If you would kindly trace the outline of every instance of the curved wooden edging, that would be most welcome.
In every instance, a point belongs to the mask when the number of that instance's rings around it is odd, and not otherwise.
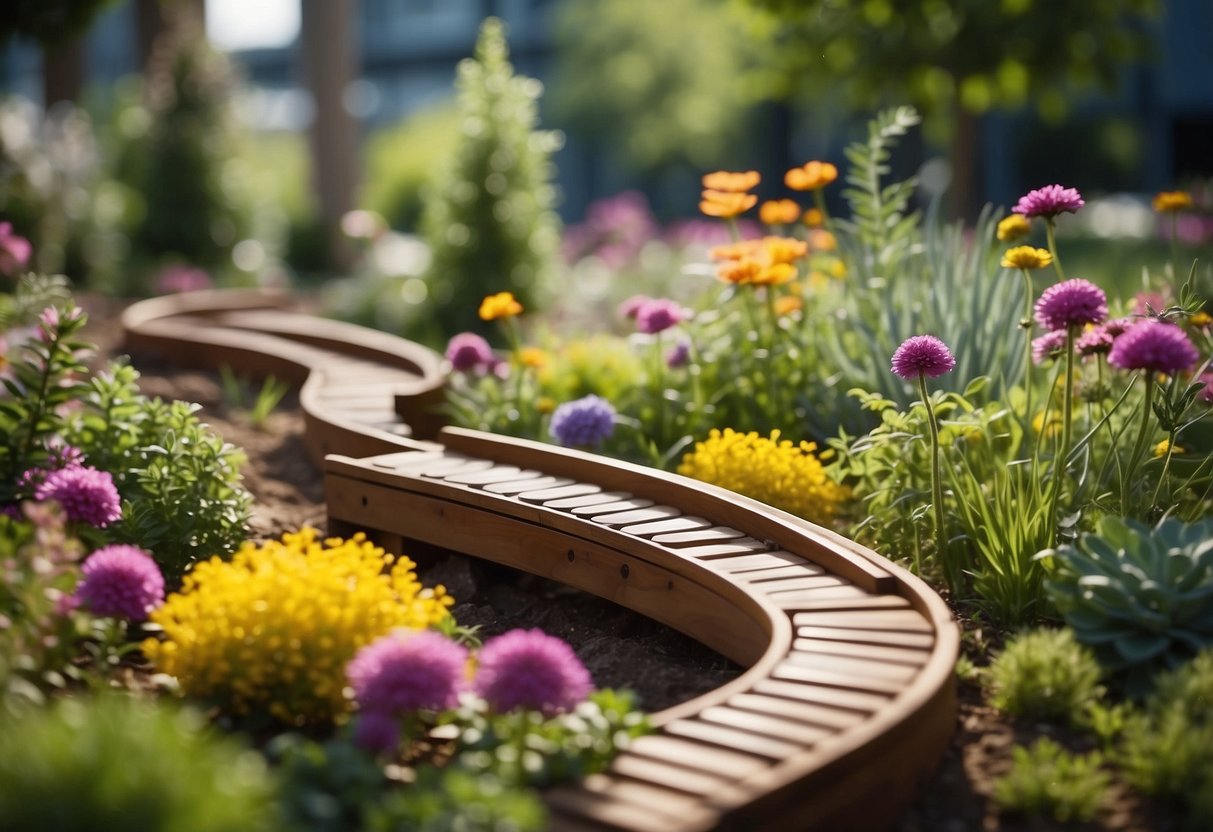
[[[485,557],[594,592],[684,631],[747,667],[742,676],[715,690],[652,716],[658,732],[637,742],[603,774],[546,793],[554,829],[581,832],[608,830],[700,832],[713,829],[880,829],[892,823],[933,768],[951,736],[955,712],[953,671],[960,635],[944,602],[919,579],[846,538],[750,499],[682,477],[567,449],[441,426],[436,406],[442,399],[446,366],[434,352],[383,333],[291,313],[285,297],[258,292],[206,292],[160,298],[132,305],[123,316],[129,350],[192,366],[232,365],[244,373],[278,376],[299,384],[312,456],[324,459],[331,532],[365,528],[397,542],[418,541]]]

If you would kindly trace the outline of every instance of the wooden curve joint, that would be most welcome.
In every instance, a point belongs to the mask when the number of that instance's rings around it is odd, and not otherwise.
[[[554,831],[704,832],[711,830],[877,830],[891,826],[935,767],[953,732],[955,713],[954,669],[960,635],[944,602],[921,580],[844,537],[748,498],[676,475],[549,445],[449,427],[439,429],[433,407],[442,398],[442,359],[412,343],[375,332],[328,322],[291,312],[262,295],[201,294],[192,301],[159,299],[132,306],[125,319],[130,344],[196,363],[239,363],[244,372],[271,372],[302,384],[309,441],[323,460],[330,534],[364,530],[407,551],[409,543],[426,544],[503,564],[599,595],[683,632],[746,668],[738,678],[706,694],[651,716],[656,729],[620,754],[606,772],[545,792]],[[377,412],[374,419],[355,419],[352,401]]]

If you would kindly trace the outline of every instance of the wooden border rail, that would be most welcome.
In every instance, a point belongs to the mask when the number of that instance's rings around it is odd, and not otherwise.
[[[633,743],[604,773],[545,793],[555,831],[705,832],[709,830],[872,830],[891,826],[937,763],[955,727],[954,673],[960,635],[944,602],[918,578],[837,534],[742,496],[676,475],[549,445],[436,425],[433,407],[441,398],[444,367],[436,354],[400,339],[283,310],[281,300],[260,294],[200,293],[137,303],[124,316],[130,348],[213,368],[227,362],[245,372],[272,372],[301,384],[310,446],[324,461],[330,533],[369,530],[390,545],[430,544],[531,572],[597,594],[684,632],[747,668],[738,678],[715,690],[652,716],[657,731]]]

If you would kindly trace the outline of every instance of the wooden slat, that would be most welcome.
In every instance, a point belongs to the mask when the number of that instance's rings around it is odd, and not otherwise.
[[[796,631],[798,636],[808,639],[833,640],[855,644],[889,645],[909,648],[930,649],[934,646],[935,640],[933,632],[909,632],[889,630],[845,628],[835,627],[800,626]]]
[[[738,573],[792,565],[800,566],[807,565],[808,561],[796,555],[784,552],[762,552],[764,553],[742,555],[730,558],[717,558],[706,563],[711,569],[731,573]]]
[[[664,735],[648,735],[639,738],[632,743],[628,753],[674,765],[709,773],[728,772],[735,778],[759,771],[767,767],[769,761],[762,756],[719,748],[712,745]]]
[[[799,752],[805,747],[795,742],[775,739],[759,734],[727,727],[696,719],[674,720],[663,727],[663,731],[668,735],[700,741],[733,751],[762,756],[772,760],[779,760]]]
[[[708,810],[702,800],[662,785],[642,782],[599,772],[584,778],[576,787],[592,794],[646,808],[675,819],[702,821],[710,819],[715,813]]]
[[[529,476],[538,478],[542,474],[537,471],[527,471],[511,465],[496,465],[486,470],[458,473],[444,477],[448,482],[470,486],[483,485],[506,481],[515,481]]]
[[[609,502],[597,501],[573,508],[569,511],[574,515],[591,518],[597,515],[619,513],[636,509],[644,508],[654,505],[654,501],[642,498],[629,497]]]
[[[483,473],[491,470],[496,466],[491,460],[478,460],[470,459],[457,466],[443,466],[439,469],[425,469],[420,471],[421,476],[436,479],[446,479],[464,474]]]
[[[706,708],[700,715],[700,719],[742,731],[757,733],[772,737],[779,738],[807,747],[835,733],[832,729],[809,725],[787,720],[771,714],[760,714],[749,711],[720,706]]]
[[[684,811],[681,815],[672,806],[654,802],[645,807],[573,787],[560,787],[547,790],[544,794],[545,802],[559,810],[597,822],[622,832],[675,832],[683,827],[688,820],[692,822],[696,819],[687,815],[706,818],[711,815],[702,808],[695,812]]]
[[[908,609],[910,605],[906,599],[891,595],[860,595],[840,594],[827,596],[830,590],[809,590],[769,595],[774,603],[791,614],[803,611],[859,611],[864,610],[879,611]]]
[[[759,680],[752,689],[758,694],[780,696],[805,702],[872,714],[887,706],[891,697],[882,693],[843,689],[830,685],[822,685],[790,677]]]
[[[765,551],[770,548],[766,542],[748,537],[732,538],[720,543],[712,543],[698,546],[682,547],[679,552],[684,556],[707,561],[718,558],[735,556],[760,551]]]
[[[544,503],[545,507],[557,510],[573,512],[574,509],[589,507],[617,502],[630,498],[631,494],[624,492],[601,492],[578,497],[552,500]]]
[[[787,663],[819,671],[823,671],[843,675],[885,679],[906,683],[918,673],[918,666],[910,666],[883,661],[843,656],[832,654],[792,651],[786,657]]]
[[[681,512],[675,507],[660,505],[653,506],[606,514],[596,514],[591,517],[593,522],[610,527],[619,528],[630,525],[648,523],[682,516]]]
[[[623,533],[644,537],[650,537],[663,534],[681,531],[687,531],[710,526],[711,522],[702,518],[682,516],[661,520],[624,526],[620,529]]]
[[[750,583],[761,589],[764,582],[784,579],[826,574],[822,567],[807,563],[797,565],[785,566],[756,570],[749,570],[733,573],[737,579]]]
[[[726,703],[733,709],[745,710],[818,726],[833,733],[852,727],[864,721],[866,715],[862,712],[799,701],[792,698],[753,693],[734,694]],[[805,687],[791,683],[784,683],[771,681],[767,686],[776,686],[786,684],[799,688]]]
[[[798,651],[807,653],[837,655],[919,667],[930,657],[930,649],[919,649],[861,644],[843,641],[801,638],[794,641],[793,648]]]
[[[734,528],[722,526],[713,526],[713,527],[694,531],[666,534],[653,538],[654,542],[673,548],[679,548],[697,546],[701,544],[728,540],[738,538],[745,537],[745,533]]]
[[[710,772],[696,771],[630,753],[625,753],[616,757],[607,770],[614,774],[644,782],[659,784],[678,791],[701,797],[706,797],[719,790],[724,783],[733,779],[733,774],[726,770]]]
[[[817,626],[869,630],[893,630],[903,632],[931,633],[935,632],[929,621],[916,611],[906,610],[830,611],[798,613],[793,616],[793,623],[797,626]]]
[[[857,692],[881,694],[892,696],[900,692],[905,686],[902,681],[874,676],[862,676],[847,672],[837,672],[802,666],[791,662],[784,662],[776,668],[771,677],[776,679],[802,682],[839,688]]]
[[[601,493],[602,489],[596,485],[585,483],[573,483],[575,484],[533,491],[523,492],[517,495],[517,499],[527,502],[546,504],[558,500],[571,497],[584,496]]]
[[[566,478],[546,476],[537,478],[494,483],[482,486],[483,490],[490,493],[504,495],[512,495],[534,490],[539,490],[571,484],[573,480]]]
[[[762,581],[749,581],[750,585],[757,591],[776,595],[791,590],[799,590],[820,589],[830,587],[850,587],[849,582],[839,576],[823,574],[810,574],[802,576]]]
[[[379,468],[394,469],[403,463],[432,461],[445,457],[445,451],[409,451],[377,456],[367,460],[370,464]]]

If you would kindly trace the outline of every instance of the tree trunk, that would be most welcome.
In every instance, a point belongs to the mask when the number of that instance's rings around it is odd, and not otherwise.
[[[952,166],[951,199],[951,210],[954,218],[970,223],[975,222],[980,210],[982,183],[981,171],[980,124],[978,117],[956,104],[955,108],[955,126],[953,131],[951,155]]]
[[[305,80],[314,101],[314,115],[310,130],[313,186],[322,221],[330,240],[333,264],[340,269],[348,268],[352,261],[353,249],[340,231],[340,219],[353,207],[355,190],[359,179],[359,153],[356,121],[344,105],[344,93],[357,74],[356,16],[358,9],[357,0],[302,0],[302,57]]]
[[[178,0],[170,5],[164,0],[135,0],[136,40],[140,70],[145,72],[154,51],[157,39],[175,25],[176,20],[185,17],[197,23],[200,31],[205,31],[205,0]]]
[[[79,100],[83,88],[85,73],[85,43],[83,35],[78,35],[53,46],[43,47],[43,105],[48,110],[60,101],[75,102]]]

